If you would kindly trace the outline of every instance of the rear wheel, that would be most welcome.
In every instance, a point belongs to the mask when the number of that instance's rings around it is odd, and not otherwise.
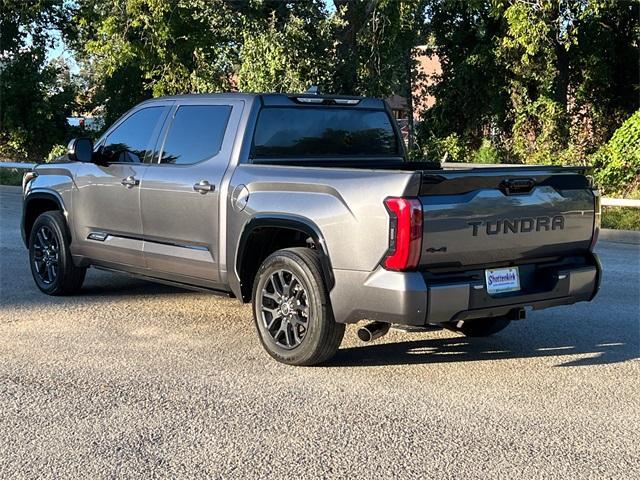
[[[308,248],[291,248],[277,251],[266,259],[257,272],[253,290],[253,303],[254,319],[263,346],[272,357],[280,362],[292,365],[315,365],[330,359],[337,351],[344,335],[345,325],[336,323],[333,316],[328,295],[323,279],[320,258],[316,252]]]
[[[492,335],[501,331],[507,327],[512,321],[506,317],[489,317],[487,318],[475,319],[462,321],[447,322],[442,325],[447,329],[461,333],[468,337],[484,337]]]
[[[35,220],[29,236],[29,256],[32,275],[36,284],[41,291],[49,295],[66,295],[75,293],[80,289],[85,278],[86,268],[76,267],[73,263],[69,247],[69,237],[65,220],[61,212],[57,211],[50,211],[42,214]]]

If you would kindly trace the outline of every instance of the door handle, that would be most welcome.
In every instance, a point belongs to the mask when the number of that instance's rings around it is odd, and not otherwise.
[[[139,180],[132,176],[127,176],[129,177],[124,178],[121,182],[122,185],[128,187],[126,188],[131,188],[135,186],[139,185],[140,181]]]
[[[207,181],[205,180],[201,180],[201,181],[193,185],[193,189],[198,192],[202,194],[206,194],[207,193],[215,190],[215,186],[211,184]]]

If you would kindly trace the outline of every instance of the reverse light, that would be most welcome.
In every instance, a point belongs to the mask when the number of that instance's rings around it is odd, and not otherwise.
[[[422,242],[422,227],[423,217],[422,206],[418,198],[408,198],[390,197],[383,201],[390,215],[389,230],[389,250],[383,261],[383,266],[389,270],[401,271],[414,269],[418,266]]]

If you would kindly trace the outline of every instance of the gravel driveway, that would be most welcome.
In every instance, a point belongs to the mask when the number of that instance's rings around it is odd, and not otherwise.
[[[234,300],[190,292],[90,270],[81,296],[51,298],[37,292],[28,269],[27,254],[19,235],[20,197],[16,189],[0,188],[0,478],[154,478],[394,478],[595,478],[640,478],[640,250],[638,246],[601,242],[598,248],[606,272],[601,293],[595,302],[537,312],[490,339],[468,339],[447,331],[408,334],[394,331],[373,344],[361,344],[349,326],[342,349],[330,365],[308,369],[275,364],[260,347],[248,308]]]

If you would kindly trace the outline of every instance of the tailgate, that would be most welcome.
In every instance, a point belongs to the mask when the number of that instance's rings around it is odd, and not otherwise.
[[[587,178],[577,169],[554,167],[534,167],[502,168],[498,167],[458,171],[423,172],[419,198],[423,206],[423,240],[420,267],[437,267],[497,264],[547,257],[554,257],[589,250],[594,224],[594,196]]]

